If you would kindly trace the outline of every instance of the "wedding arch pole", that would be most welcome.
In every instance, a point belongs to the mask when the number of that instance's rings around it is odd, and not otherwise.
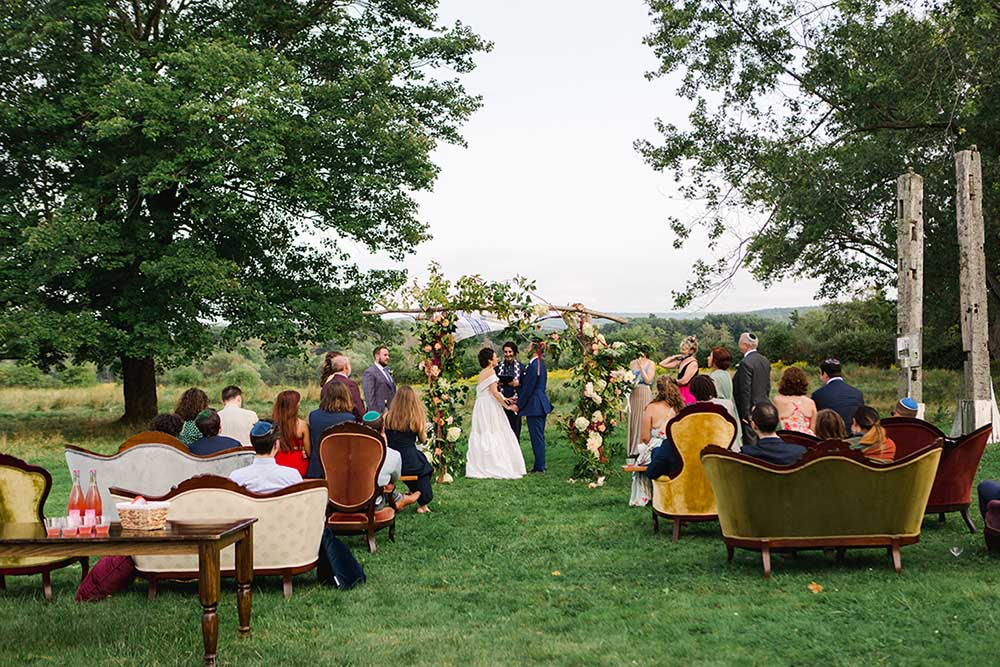
[[[897,298],[897,350],[898,376],[897,389],[898,397],[908,396],[922,404],[922,350],[924,246],[923,191],[923,178],[911,169],[897,179],[897,251],[898,257]]]

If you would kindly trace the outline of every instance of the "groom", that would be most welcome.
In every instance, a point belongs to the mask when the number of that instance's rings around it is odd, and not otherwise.
[[[530,472],[544,473],[546,468],[545,461],[546,448],[544,436],[546,416],[553,410],[546,393],[547,377],[547,371],[540,354],[536,354],[528,365],[521,380],[521,385],[517,403],[517,414],[526,417],[534,458],[534,465]]]

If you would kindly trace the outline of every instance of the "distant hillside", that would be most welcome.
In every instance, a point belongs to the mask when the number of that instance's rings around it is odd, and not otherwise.
[[[792,313],[796,311],[802,313],[822,308],[822,306],[800,306],[801,307],[759,309],[750,311],[728,311],[715,313],[699,312],[683,312],[679,311],[654,313],[611,313],[615,315],[630,319],[637,319],[646,318],[652,315],[657,318],[670,319],[681,319],[698,320],[710,315],[732,314],[736,313],[757,316],[768,319],[785,322],[789,321]]]

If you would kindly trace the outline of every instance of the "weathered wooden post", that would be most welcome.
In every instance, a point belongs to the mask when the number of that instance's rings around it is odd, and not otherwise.
[[[967,433],[991,421],[994,405],[992,395],[988,348],[988,330],[984,240],[984,224],[982,204],[982,172],[980,155],[975,145],[968,150],[956,153],[956,181],[957,187],[956,206],[959,249],[961,324],[963,350],[965,354],[964,371],[964,391],[959,403],[956,421],[962,433]]]
[[[899,369],[897,392],[899,397],[909,396],[922,404],[922,350],[924,239],[923,200],[923,178],[911,170],[897,179],[897,252],[898,256],[897,301],[897,361]]]

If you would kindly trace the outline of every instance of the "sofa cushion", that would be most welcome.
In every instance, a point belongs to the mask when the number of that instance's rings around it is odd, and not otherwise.
[[[328,523],[334,526],[341,526],[357,524],[366,525],[368,520],[366,513],[344,513],[338,512],[330,515],[328,519]],[[394,519],[395,511],[390,507],[384,507],[374,513],[374,522],[380,523]]]

